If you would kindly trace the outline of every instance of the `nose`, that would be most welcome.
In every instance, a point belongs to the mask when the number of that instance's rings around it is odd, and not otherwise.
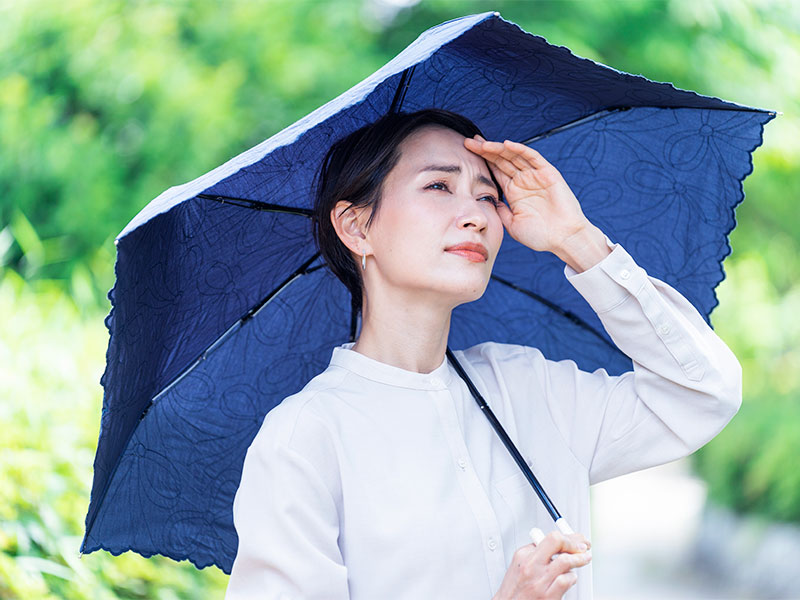
[[[485,230],[488,224],[488,219],[481,205],[473,199],[469,201],[461,204],[462,208],[458,218],[458,227],[467,229],[472,228],[481,232]]]

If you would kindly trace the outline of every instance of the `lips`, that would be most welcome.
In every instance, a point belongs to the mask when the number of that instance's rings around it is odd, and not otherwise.
[[[488,251],[482,244],[466,242],[446,248],[446,251],[452,253],[461,255],[473,262],[486,262],[488,259]]]

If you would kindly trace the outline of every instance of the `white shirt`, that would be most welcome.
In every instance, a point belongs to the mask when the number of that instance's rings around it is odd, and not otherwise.
[[[489,600],[499,587],[516,548],[531,543],[527,533],[533,526],[552,531],[552,521],[461,380],[446,360],[429,374],[408,371],[370,359],[345,345],[335,348],[328,368],[269,413],[247,453],[233,511],[239,542],[226,599],[430,599]],[[590,535],[589,484],[686,456],[715,436],[734,415],[741,402],[741,371],[738,361],[687,300],[665,283],[649,277],[618,244],[607,258],[580,274],[565,266],[566,277],[596,311],[615,344],[633,360],[635,370],[615,377],[601,370],[590,373],[579,370],[573,361],[549,362],[536,348],[487,342],[455,354],[556,505],[575,530]],[[564,598],[587,600],[592,596],[590,566],[578,569],[578,582]]]

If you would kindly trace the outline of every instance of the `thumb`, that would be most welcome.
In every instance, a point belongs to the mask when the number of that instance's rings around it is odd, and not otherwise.
[[[587,548],[591,549],[591,543],[583,534],[579,533],[573,533],[566,536],[571,543],[577,547],[581,544],[584,544]]]

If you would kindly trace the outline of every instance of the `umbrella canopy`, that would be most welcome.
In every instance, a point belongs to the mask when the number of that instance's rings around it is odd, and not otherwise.
[[[116,554],[128,550],[190,560],[199,567],[215,564],[229,573],[238,546],[231,510],[246,450],[268,411],[326,367],[333,347],[353,339],[359,327],[349,294],[317,255],[310,232],[314,177],[330,144],[388,112],[434,107],[456,111],[473,120],[489,139],[511,139],[532,145],[563,173],[590,220],[626,249],[650,273],[681,291],[707,319],[716,302],[714,289],[724,276],[720,263],[730,251],[727,236],[735,225],[734,208],[743,198],[741,182],[752,169],[751,152],[761,144],[763,127],[774,114],[629,75],[576,56],[566,48],[553,46],[491,12],[449,21],[426,32],[387,65],[345,93],[269,139],[192,182],[167,190],[142,210],[117,237],[116,284],[109,294],[113,307],[106,321],[110,332],[101,427],[83,553],[103,548]],[[562,262],[550,254],[534,252],[506,236],[484,297],[454,310],[449,341],[454,350],[487,340],[536,346],[550,359],[572,358],[585,370],[603,367],[613,375],[631,369],[631,361],[614,346],[590,307],[564,279]]]

